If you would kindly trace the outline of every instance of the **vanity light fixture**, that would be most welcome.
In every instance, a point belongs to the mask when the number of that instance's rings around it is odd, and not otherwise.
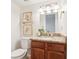
[[[56,4],[52,6],[52,4],[47,4],[44,6],[40,7],[39,11],[41,15],[42,14],[51,14],[53,12],[58,12],[59,6]]]

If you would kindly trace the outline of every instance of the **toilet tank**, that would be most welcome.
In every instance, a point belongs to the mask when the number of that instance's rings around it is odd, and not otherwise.
[[[24,49],[29,49],[31,47],[31,43],[30,39],[21,39],[21,48]]]

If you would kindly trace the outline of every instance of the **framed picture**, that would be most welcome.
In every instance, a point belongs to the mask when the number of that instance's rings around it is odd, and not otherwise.
[[[25,23],[29,22],[32,22],[32,12],[24,12],[23,17],[23,22],[27,22]]]
[[[23,25],[23,35],[26,36],[31,36],[32,34],[32,27],[31,23],[27,23]]]

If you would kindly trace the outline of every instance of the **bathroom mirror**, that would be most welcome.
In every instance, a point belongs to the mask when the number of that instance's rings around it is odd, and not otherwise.
[[[58,17],[58,13],[52,13],[50,14],[40,14],[40,27],[46,31],[47,32],[56,32],[57,24]]]

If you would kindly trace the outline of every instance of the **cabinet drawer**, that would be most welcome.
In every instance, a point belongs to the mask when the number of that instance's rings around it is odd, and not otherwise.
[[[45,47],[45,43],[40,41],[32,41],[31,43],[31,47],[34,48],[40,48],[44,49]]]
[[[47,46],[49,48],[46,48],[50,51],[54,51],[52,50],[57,51],[59,51],[64,52],[65,50],[65,45],[63,44],[57,43],[59,44],[55,43],[48,43]]]

